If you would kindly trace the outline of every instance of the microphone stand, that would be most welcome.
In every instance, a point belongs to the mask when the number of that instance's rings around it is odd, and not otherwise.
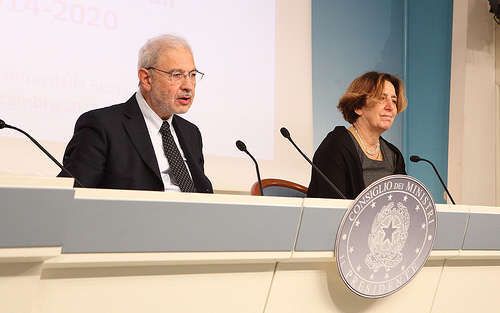
[[[283,126],[280,130],[282,136],[289,140],[292,144],[298,151],[306,160],[322,177],[335,192],[344,199],[347,199],[343,193],[339,190],[337,186],[331,182],[329,178],[314,164],[301,150],[294,142],[291,138],[289,131],[284,127]]]
[[[61,164],[40,144],[31,136],[26,132],[21,129],[17,128],[17,127],[6,124],[3,120],[0,120],[0,129],[5,128],[9,128],[17,131],[23,134],[27,137],[47,156],[63,171],[71,177],[74,178],[75,181],[78,185],[79,186],[84,188],[84,185],[75,177]]]
[[[247,153],[245,154],[249,155],[255,164],[256,169],[259,188],[261,196],[264,196],[263,191],[262,183],[258,164],[256,160],[248,151],[245,144],[240,140],[237,140],[236,143],[237,148],[241,151]]]
[[[410,158],[411,161],[417,163],[415,162],[423,161],[429,163],[432,167],[434,171],[438,177],[441,183],[445,190],[451,201],[454,205],[456,204],[449,191],[446,185],[440,175],[434,164],[430,161],[428,160],[415,155],[412,155]]]

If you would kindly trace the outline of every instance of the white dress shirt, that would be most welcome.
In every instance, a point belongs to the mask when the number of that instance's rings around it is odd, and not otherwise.
[[[173,192],[180,192],[180,188],[176,184],[175,178],[172,173],[166,156],[164,152],[162,138],[160,131],[163,121],[151,108],[147,103],[139,89],[136,93],[136,99],[138,103],[146,124],[156,157],[163,183],[166,191]],[[173,114],[167,121],[169,124],[172,135],[190,176],[191,176],[183,151],[180,145],[174,128],[172,122]]]

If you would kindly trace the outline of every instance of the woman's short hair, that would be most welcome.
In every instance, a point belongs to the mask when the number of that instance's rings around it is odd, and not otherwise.
[[[397,98],[397,113],[401,112],[406,108],[407,104],[404,85],[402,81],[394,75],[372,71],[373,72],[368,72],[360,76],[353,81],[339,101],[338,108],[342,113],[345,120],[352,124],[357,120],[359,115],[354,111],[368,105],[372,105],[380,101],[383,95],[384,84],[385,80],[393,84]]]

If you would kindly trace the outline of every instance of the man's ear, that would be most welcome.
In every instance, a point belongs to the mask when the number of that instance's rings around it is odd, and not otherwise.
[[[151,89],[151,83],[152,77],[150,72],[144,68],[140,68],[138,71],[138,76],[140,84],[146,91],[150,91]]]

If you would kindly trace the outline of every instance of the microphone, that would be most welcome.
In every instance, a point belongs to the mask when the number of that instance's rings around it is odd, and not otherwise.
[[[310,160],[301,150],[294,142],[291,138],[289,131],[284,127],[283,126],[280,130],[280,131],[283,137],[289,140],[292,144],[298,151],[306,160],[322,177],[330,186],[336,193],[344,199],[346,199],[345,195],[340,191],[330,179]]]
[[[236,142],[236,146],[239,150],[248,154],[255,164],[258,182],[261,196],[265,195],[263,193],[262,181],[261,181],[259,169],[258,164],[256,160],[248,151],[245,144],[241,140],[237,140]]]
[[[62,165],[40,144],[32,137],[29,134],[22,130],[14,126],[9,125],[4,122],[4,121],[0,119],[0,129],[7,128],[9,128],[17,131],[25,135],[26,136],[47,156],[62,170],[75,180],[75,181],[79,186],[84,188],[84,185],[76,178]]]
[[[440,181],[445,190],[451,201],[454,205],[456,204],[450,193],[447,188],[439,173],[436,168],[432,162],[426,159],[420,157],[416,155],[413,155],[409,157],[411,161],[416,163],[420,161],[422,161],[426,162],[430,164],[434,170]]]

